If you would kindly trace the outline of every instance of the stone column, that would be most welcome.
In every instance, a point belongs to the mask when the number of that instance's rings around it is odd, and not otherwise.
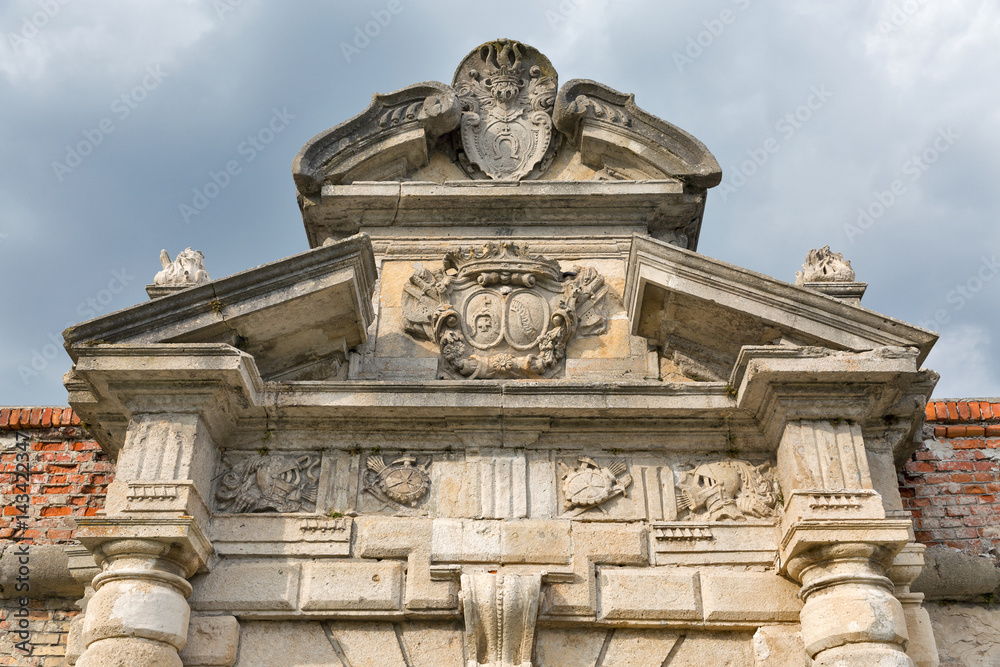
[[[186,600],[192,590],[187,580],[203,563],[204,553],[198,554],[187,544],[159,539],[127,538],[109,540],[94,548],[95,556],[100,560],[103,570],[93,580],[94,595],[89,602],[83,626],[82,639],[87,648],[76,663],[77,667],[137,667],[142,666],[183,667],[178,653],[186,644],[190,610]],[[133,532],[161,532],[170,526],[147,526],[129,526]],[[98,526],[91,525],[84,541],[93,543]]]
[[[109,667],[182,666],[178,653],[186,644],[190,610],[187,600],[193,590],[187,579],[205,566],[212,548],[205,534],[210,513],[203,498],[208,494],[218,453],[197,397],[197,391],[186,397],[157,395],[156,405],[163,411],[155,412],[153,402],[134,399],[144,410],[132,414],[117,461],[116,479],[109,489],[104,516],[82,519],[77,536],[103,568],[92,580],[93,591],[82,625],[81,642],[86,648],[75,664],[79,667]],[[185,405],[193,397],[196,403]]]
[[[905,651],[908,637],[902,606],[894,594],[894,586],[887,573],[896,555],[909,540],[910,521],[886,518],[881,497],[873,488],[860,427],[854,421],[838,420],[795,420],[784,425],[778,450],[778,474],[786,499],[781,557],[783,572],[803,585],[800,595],[805,603],[800,616],[804,646],[817,667],[914,666]]]

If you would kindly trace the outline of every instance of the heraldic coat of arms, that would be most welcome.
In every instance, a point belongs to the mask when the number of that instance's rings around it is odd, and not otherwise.
[[[563,272],[557,261],[529,253],[526,245],[509,242],[490,242],[478,247],[464,248],[445,254],[442,271],[432,272],[421,266],[403,289],[404,330],[415,338],[432,341],[440,347],[442,375],[454,378],[527,378],[550,377],[557,373],[564,362],[567,345],[574,336],[597,335],[605,331],[604,299],[607,289],[604,279],[595,269],[575,267],[572,271]]]

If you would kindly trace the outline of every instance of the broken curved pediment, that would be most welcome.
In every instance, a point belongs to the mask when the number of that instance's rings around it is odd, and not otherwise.
[[[446,225],[642,225],[655,237],[695,250],[707,191],[721,181],[721,170],[713,155],[697,138],[639,108],[632,97],[590,80],[572,80],[558,90],[558,76],[550,61],[533,47],[504,38],[478,46],[460,64],[451,85],[426,81],[386,95],[377,95],[363,113],[312,138],[293,161],[293,174],[307,231],[312,247],[364,230],[421,225],[432,219]],[[583,209],[572,202],[590,199]],[[498,196],[508,201],[498,207]]]

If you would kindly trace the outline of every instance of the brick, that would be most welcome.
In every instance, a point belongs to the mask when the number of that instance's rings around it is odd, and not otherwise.
[[[968,473],[952,473],[949,477],[949,481],[957,483],[965,483],[974,481],[972,474]]]
[[[979,537],[978,531],[973,528],[956,528],[955,531],[955,537],[961,539],[973,539]]]
[[[988,420],[992,418],[993,414],[991,408],[991,404],[988,402],[979,402],[979,407],[980,411],[981,419]]]
[[[983,486],[971,484],[972,485],[966,485],[963,489],[964,493],[972,495],[981,495],[986,493],[986,490]]]
[[[983,426],[966,426],[966,432],[967,436],[972,437],[980,437],[985,436],[986,432],[986,428]],[[977,446],[982,446],[981,441]]]
[[[968,527],[981,527],[987,525],[987,521],[981,516],[969,516],[963,518],[963,524]]]
[[[959,437],[965,437],[967,434],[967,427],[963,425],[961,426],[950,426],[946,427],[946,437],[952,438]]]
[[[70,423],[75,426],[81,424],[81,420],[78,415],[77,415],[73,411]]]
[[[1000,418],[1000,403],[990,403],[990,406],[992,418]]]
[[[57,408],[52,408],[51,425],[54,427],[58,427],[59,425],[61,415],[64,410],[63,408]]]
[[[982,441],[971,439],[959,439],[952,442],[953,449],[978,449],[982,447]],[[973,435],[968,433],[969,429],[980,428],[978,427],[961,426],[963,427],[948,427],[951,428],[960,428],[965,430],[967,435]]]
[[[992,425],[987,425],[985,428],[985,435],[988,437],[1000,437],[1000,424],[994,424]]]
[[[936,471],[935,467],[931,464],[924,462],[907,462],[904,469],[908,472],[924,472],[928,473]]]
[[[928,402],[925,407],[925,417],[927,421],[934,421],[936,417],[935,403]]]
[[[981,413],[982,415],[979,402],[972,402],[968,404],[971,419],[977,421],[981,419]]]
[[[946,437],[947,428],[943,426],[936,426],[934,429],[934,434],[936,438]]]
[[[8,422],[8,427],[12,429],[20,429],[20,415],[21,409],[15,408],[10,411]]]
[[[958,402],[956,405],[960,419],[965,420],[969,420],[971,415],[969,403],[965,402]]]
[[[955,506],[947,508],[947,515],[952,517],[967,516],[971,514],[971,508],[964,506]]]
[[[948,417],[947,414],[947,405],[943,402],[934,402],[935,409],[935,413],[936,421],[946,421]]]
[[[950,421],[958,421],[958,414],[956,402],[950,401],[946,403],[946,409],[947,419]]]
[[[8,408],[3,408],[5,409],[0,409],[0,428],[7,427],[9,419],[12,410]]]
[[[69,515],[73,512],[71,507],[50,506],[41,508],[41,516],[45,517],[64,516]]]

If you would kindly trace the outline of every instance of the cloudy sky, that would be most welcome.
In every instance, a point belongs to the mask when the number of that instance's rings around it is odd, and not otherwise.
[[[563,81],[586,77],[635,95],[639,106],[693,133],[713,151],[724,170],[723,185],[710,192],[699,252],[792,282],[809,249],[828,244],[851,260],[859,279],[869,283],[865,306],[942,333],[926,365],[942,373],[936,397],[1000,396],[1000,204],[996,196],[1000,165],[1000,5],[992,0],[688,0],[652,1],[576,0],[488,3],[418,0],[264,2],[260,0],[3,0],[0,7],[0,285],[4,286],[0,338],[0,405],[65,404],[61,378],[71,363],[59,344],[65,326],[145,300],[144,286],[159,269],[159,250],[202,249],[208,271],[218,278],[307,248],[290,172],[291,159],[311,136],[364,110],[373,92],[388,92],[425,79],[448,82],[464,54],[488,39],[507,36],[531,44],[550,57]],[[215,197],[194,208],[194,198],[233,159],[241,169]],[[274,120],[280,130],[267,145],[246,143]]]

